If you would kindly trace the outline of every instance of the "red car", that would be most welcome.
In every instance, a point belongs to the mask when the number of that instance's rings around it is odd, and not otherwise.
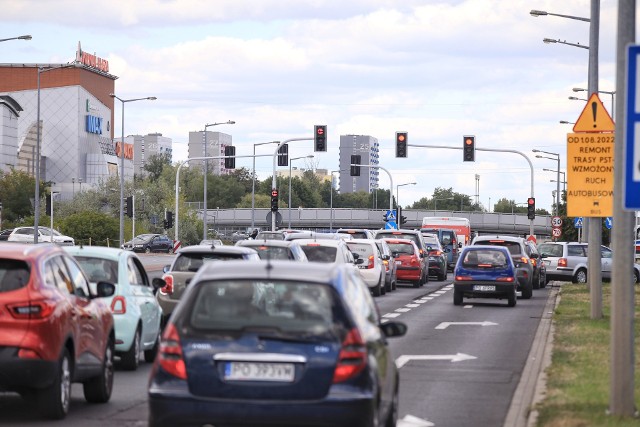
[[[420,287],[423,283],[422,279],[426,273],[424,270],[424,265],[421,258],[424,257],[417,245],[413,241],[406,239],[397,239],[385,238],[384,240],[387,242],[395,259],[397,270],[396,268],[397,281],[407,281],[412,282],[413,287]]]
[[[0,391],[16,392],[31,400],[46,418],[60,419],[65,417],[69,409],[72,382],[82,382],[86,401],[94,403],[105,403],[110,399],[113,383],[114,330],[112,312],[99,298],[110,296],[115,292],[115,284],[100,281],[93,292],[89,286],[89,281],[75,260],[57,245],[47,244],[16,244],[0,245]]]

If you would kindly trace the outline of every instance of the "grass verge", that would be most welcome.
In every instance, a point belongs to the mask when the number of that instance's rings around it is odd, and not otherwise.
[[[547,427],[594,427],[598,426],[635,427],[640,426],[640,419],[615,417],[605,414],[609,405],[610,387],[610,326],[611,286],[608,282],[603,285],[603,318],[598,320],[590,320],[590,295],[585,285],[563,283],[560,293],[560,302],[554,313],[554,324],[555,330],[551,365],[547,369],[547,389],[545,397],[536,407],[539,413],[537,425]],[[637,408],[640,395],[640,340],[640,325],[638,321],[640,309],[636,304],[634,325],[635,331],[635,400]],[[640,287],[636,286],[635,301],[639,301]]]

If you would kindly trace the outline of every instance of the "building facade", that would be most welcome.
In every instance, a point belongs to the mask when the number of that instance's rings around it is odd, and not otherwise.
[[[361,164],[375,166],[379,165],[379,143],[377,139],[371,136],[365,135],[340,135],[340,141],[339,152],[340,178],[339,193],[343,194],[360,191],[365,191],[369,193],[378,188],[379,182],[379,168],[375,167],[360,167],[360,176],[350,176],[351,155],[361,155]]]
[[[138,135],[133,135],[125,137],[125,144],[133,145],[134,149],[134,173],[137,175],[146,175],[144,168],[151,157],[156,156],[167,155],[171,164],[173,151],[172,150],[172,139],[164,136],[160,133],[151,133],[144,136]]]
[[[206,131],[206,143],[207,147],[205,156],[205,131],[193,131],[189,132],[188,153],[188,158],[221,156],[225,156],[225,147],[233,145],[231,135],[219,132]],[[215,175],[227,175],[232,173],[234,169],[229,169],[225,168],[224,158],[207,160],[208,172]],[[195,160],[189,162],[189,167],[196,167],[203,168],[204,162]]]

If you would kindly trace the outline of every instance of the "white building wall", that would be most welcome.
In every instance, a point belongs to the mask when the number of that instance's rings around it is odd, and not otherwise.
[[[0,104],[0,170],[7,172],[9,171],[11,167],[17,165],[17,156],[18,140],[17,136],[18,128],[18,119],[12,110],[3,104]]]

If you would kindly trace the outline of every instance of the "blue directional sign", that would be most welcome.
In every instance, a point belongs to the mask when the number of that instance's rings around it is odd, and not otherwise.
[[[613,218],[611,217],[606,217],[605,220],[605,227],[610,230],[611,229],[612,229]]]
[[[396,211],[394,210],[387,210],[386,214],[387,218],[388,221],[392,221],[395,222],[396,218]]]
[[[574,227],[577,228],[582,228],[583,226],[583,217],[576,217],[574,220]]]
[[[385,229],[390,229],[394,230],[398,229],[397,223],[394,221],[389,221],[385,223]]]
[[[623,208],[630,210],[640,210],[640,133],[638,126],[640,123],[640,98],[637,92],[640,81],[638,62],[640,58],[640,45],[628,46],[627,68],[626,119],[626,128],[624,134],[624,175]]]

